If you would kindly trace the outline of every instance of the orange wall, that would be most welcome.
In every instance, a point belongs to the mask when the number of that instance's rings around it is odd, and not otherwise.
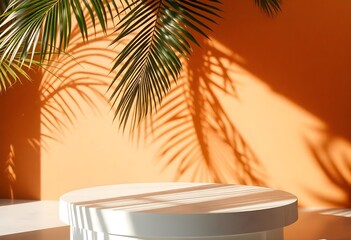
[[[132,138],[118,131],[118,123],[112,123],[113,114],[109,105],[102,99],[109,96],[105,86],[112,76],[108,74],[111,62],[118,49],[106,49],[109,39],[100,34],[86,46],[82,46],[77,37],[73,37],[70,51],[80,64],[63,55],[56,73],[64,82],[59,81],[45,73],[40,87],[41,95],[41,137],[42,141],[40,175],[40,195],[42,199],[56,199],[65,192],[78,188],[106,184],[153,181],[209,181],[263,185],[290,191],[298,196],[301,206],[351,206],[351,161],[350,94],[351,30],[351,3],[347,0],[333,1],[283,1],[283,12],[275,18],[268,18],[254,6],[252,1],[224,1],[224,17],[216,28],[210,42],[203,40],[204,47],[196,49],[182,76],[165,101],[157,116],[153,116],[153,134],[149,134],[150,126],[142,126],[139,139],[136,133]],[[53,93],[49,85],[59,89]],[[14,188],[21,189],[19,182]]]
[[[21,84],[14,85],[5,92],[0,93],[0,111],[1,115],[0,120],[0,198],[11,198],[15,197],[23,199],[40,199],[41,195],[40,188],[41,177],[40,150],[38,143],[40,136],[40,110],[38,86],[40,82],[41,75],[37,72],[30,72],[33,82],[23,79]]]
[[[241,103],[242,112],[236,111],[235,123],[240,124],[243,133],[262,161],[267,161],[265,165],[270,174],[273,186],[291,191],[299,195],[302,204],[313,205],[351,205],[350,147],[351,131],[350,123],[351,116],[350,105],[351,73],[350,69],[351,55],[351,31],[347,31],[351,24],[351,3],[345,0],[333,2],[327,1],[297,1],[283,1],[283,13],[274,19],[265,18],[262,14],[258,14],[249,1],[235,1],[225,12],[224,20],[216,34],[216,39],[243,59],[239,65],[255,77],[240,82],[238,92],[242,94]],[[231,29],[230,34],[225,30]]]

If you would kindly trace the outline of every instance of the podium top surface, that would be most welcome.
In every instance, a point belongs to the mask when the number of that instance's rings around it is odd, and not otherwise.
[[[158,237],[171,236],[176,237],[209,235],[213,236],[238,234],[250,232],[264,231],[283,227],[297,221],[297,198],[292,194],[282,191],[262,187],[211,183],[193,183],[167,182],[165,183],[154,183],[124,184],[94,187],[74,191],[64,194],[60,199],[60,219],[66,223],[76,227],[96,231],[102,231],[114,234],[128,236],[145,236]],[[99,224],[94,224],[99,218]]]

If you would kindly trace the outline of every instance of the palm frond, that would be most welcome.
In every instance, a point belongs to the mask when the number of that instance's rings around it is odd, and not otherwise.
[[[39,62],[50,60],[53,54],[59,53],[68,47],[71,36],[72,14],[78,23],[80,34],[84,41],[88,40],[90,30],[86,22],[91,21],[93,26],[100,25],[102,30],[106,31],[108,19],[114,19],[114,13],[118,16],[120,20],[117,26],[118,35],[111,44],[121,43],[121,40],[134,35],[131,40],[116,57],[112,70],[117,72],[109,87],[114,89],[111,95],[111,100],[116,106],[115,118],[119,118],[121,126],[125,127],[130,116],[134,127],[146,115],[155,111],[161,103],[164,96],[168,93],[172,82],[178,79],[182,66],[181,57],[188,57],[192,51],[191,44],[198,44],[194,33],[206,36],[206,31],[210,30],[213,23],[220,11],[219,6],[221,0],[110,0],[11,0],[4,0],[1,5],[1,10],[6,9],[0,19],[0,47],[2,51],[0,57],[2,68],[2,77],[1,81],[2,89],[15,81],[8,79],[6,74],[11,72],[6,66],[15,63],[13,72],[21,71],[21,67],[34,61],[34,53],[39,50],[40,54]],[[255,2],[262,10],[271,15],[279,11],[281,0],[255,0]]]
[[[0,34],[0,48],[4,50],[0,60],[8,59],[11,63],[18,55],[20,60],[25,59],[32,51],[32,53],[39,48],[41,55],[40,59],[42,62],[45,58],[50,59],[52,54],[60,51],[66,49],[70,41],[71,25],[71,13],[72,11],[77,21],[83,39],[87,41],[88,37],[87,21],[90,17],[95,27],[95,18],[97,18],[100,26],[105,32],[108,19],[107,14],[113,15],[113,11],[110,5],[112,1],[100,0],[49,0],[45,1],[39,0],[14,0],[9,3],[6,11],[2,14],[0,27],[2,30]],[[86,8],[89,13],[88,17],[83,14]],[[32,55],[29,59],[33,59]]]
[[[271,16],[276,14],[281,11],[281,0],[255,0],[256,5],[258,5],[266,14]]]
[[[9,1],[10,0],[4,0],[0,1],[0,13],[2,14],[6,9],[8,5]]]
[[[113,43],[117,43],[122,39],[132,34],[136,33],[135,35],[117,56],[112,70],[118,68],[117,74],[112,82],[111,86],[118,82],[116,87],[111,96],[111,99],[116,106],[116,110],[115,117],[118,117],[121,126],[125,127],[131,115],[132,121],[132,128],[139,123],[142,118],[155,110],[169,90],[172,81],[176,81],[182,68],[180,56],[187,57],[191,51],[191,47],[190,42],[198,44],[195,38],[191,32],[196,32],[206,36],[205,29],[210,29],[209,24],[215,22],[210,18],[217,15],[220,10],[217,6],[221,1],[209,0],[205,1],[191,0],[137,0],[126,6],[122,12],[127,12],[119,22],[118,29],[119,33]]]
[[[32,64],[29,59],[25,59],[20,62],[16,58],[14,61],[10,62],[9,60],[5,59],[0,64],[0,92],[4,91],[8,88],[15,84],[17,82],[21,82],[22,79],[25,79],[30,80],[30,75],[29,77],[28,72],[32,67],[32,65],[41,66],[39,62],[37,61],[32,61]]]

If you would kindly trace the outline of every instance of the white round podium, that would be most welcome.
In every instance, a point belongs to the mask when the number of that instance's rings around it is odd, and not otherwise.
[[[60,219],[70,225],[71,240],[162,240],[168,239],[178,240],[182,239],[225,240],[283,240],[283,227],[293,223],[297,220],[297,198],[289,193],[262,187],[235,185],[207,183],[181,183],[169,182],[163,183],[125,184],[95,187],[70,192],[63,195],[60,199]]]

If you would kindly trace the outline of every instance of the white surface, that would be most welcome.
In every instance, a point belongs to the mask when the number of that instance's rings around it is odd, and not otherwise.
[[[304,208],[304,211],[307,212],[314,212],[319,213],[325,215],[330,215],[343,217],[347,217],[351,218],[351,209],[336,209],[320,208],[313,208],[309,207],[311,208]],[[350,238],[351,240],[351,237]]]
[[[65,226],[65,224],[60,221],[58,217],[59,206],[58,201],[35,201],[31,202],[18,200],[11,204],[10,200],[0,199],[0,235],[7,235],[11,234],[31,231],[56,227]]]
[[[259,187],[205,183],[145,183],[143,184],[128,184],[105,186],[78,190],[63,195],[60,199],[60,219],[71,226],[87,230],[123,236],[136,237],[149,237],[153,238],[174,237],[184,238],[197,237],[208,237],[225,236],[278,229],[293,223],[297,220],[297,198],[290,193]]]
[[[248,234],[240,234],[232,236],[218,236],[212,237],[190,238],[192,237],[183,238],[181,239],[192,240],[283,240],[283,229],[277,229],[275,230],[259,232]],[[170,240],[170,238],[152,238],[154,239],[146,238],[138,238],[104,234],[100,232],[95,232],[83,229],[73,227],[71,228],[70,239],[73,240]],[[180,238],[171,238],[174,240],[180,240]]]

